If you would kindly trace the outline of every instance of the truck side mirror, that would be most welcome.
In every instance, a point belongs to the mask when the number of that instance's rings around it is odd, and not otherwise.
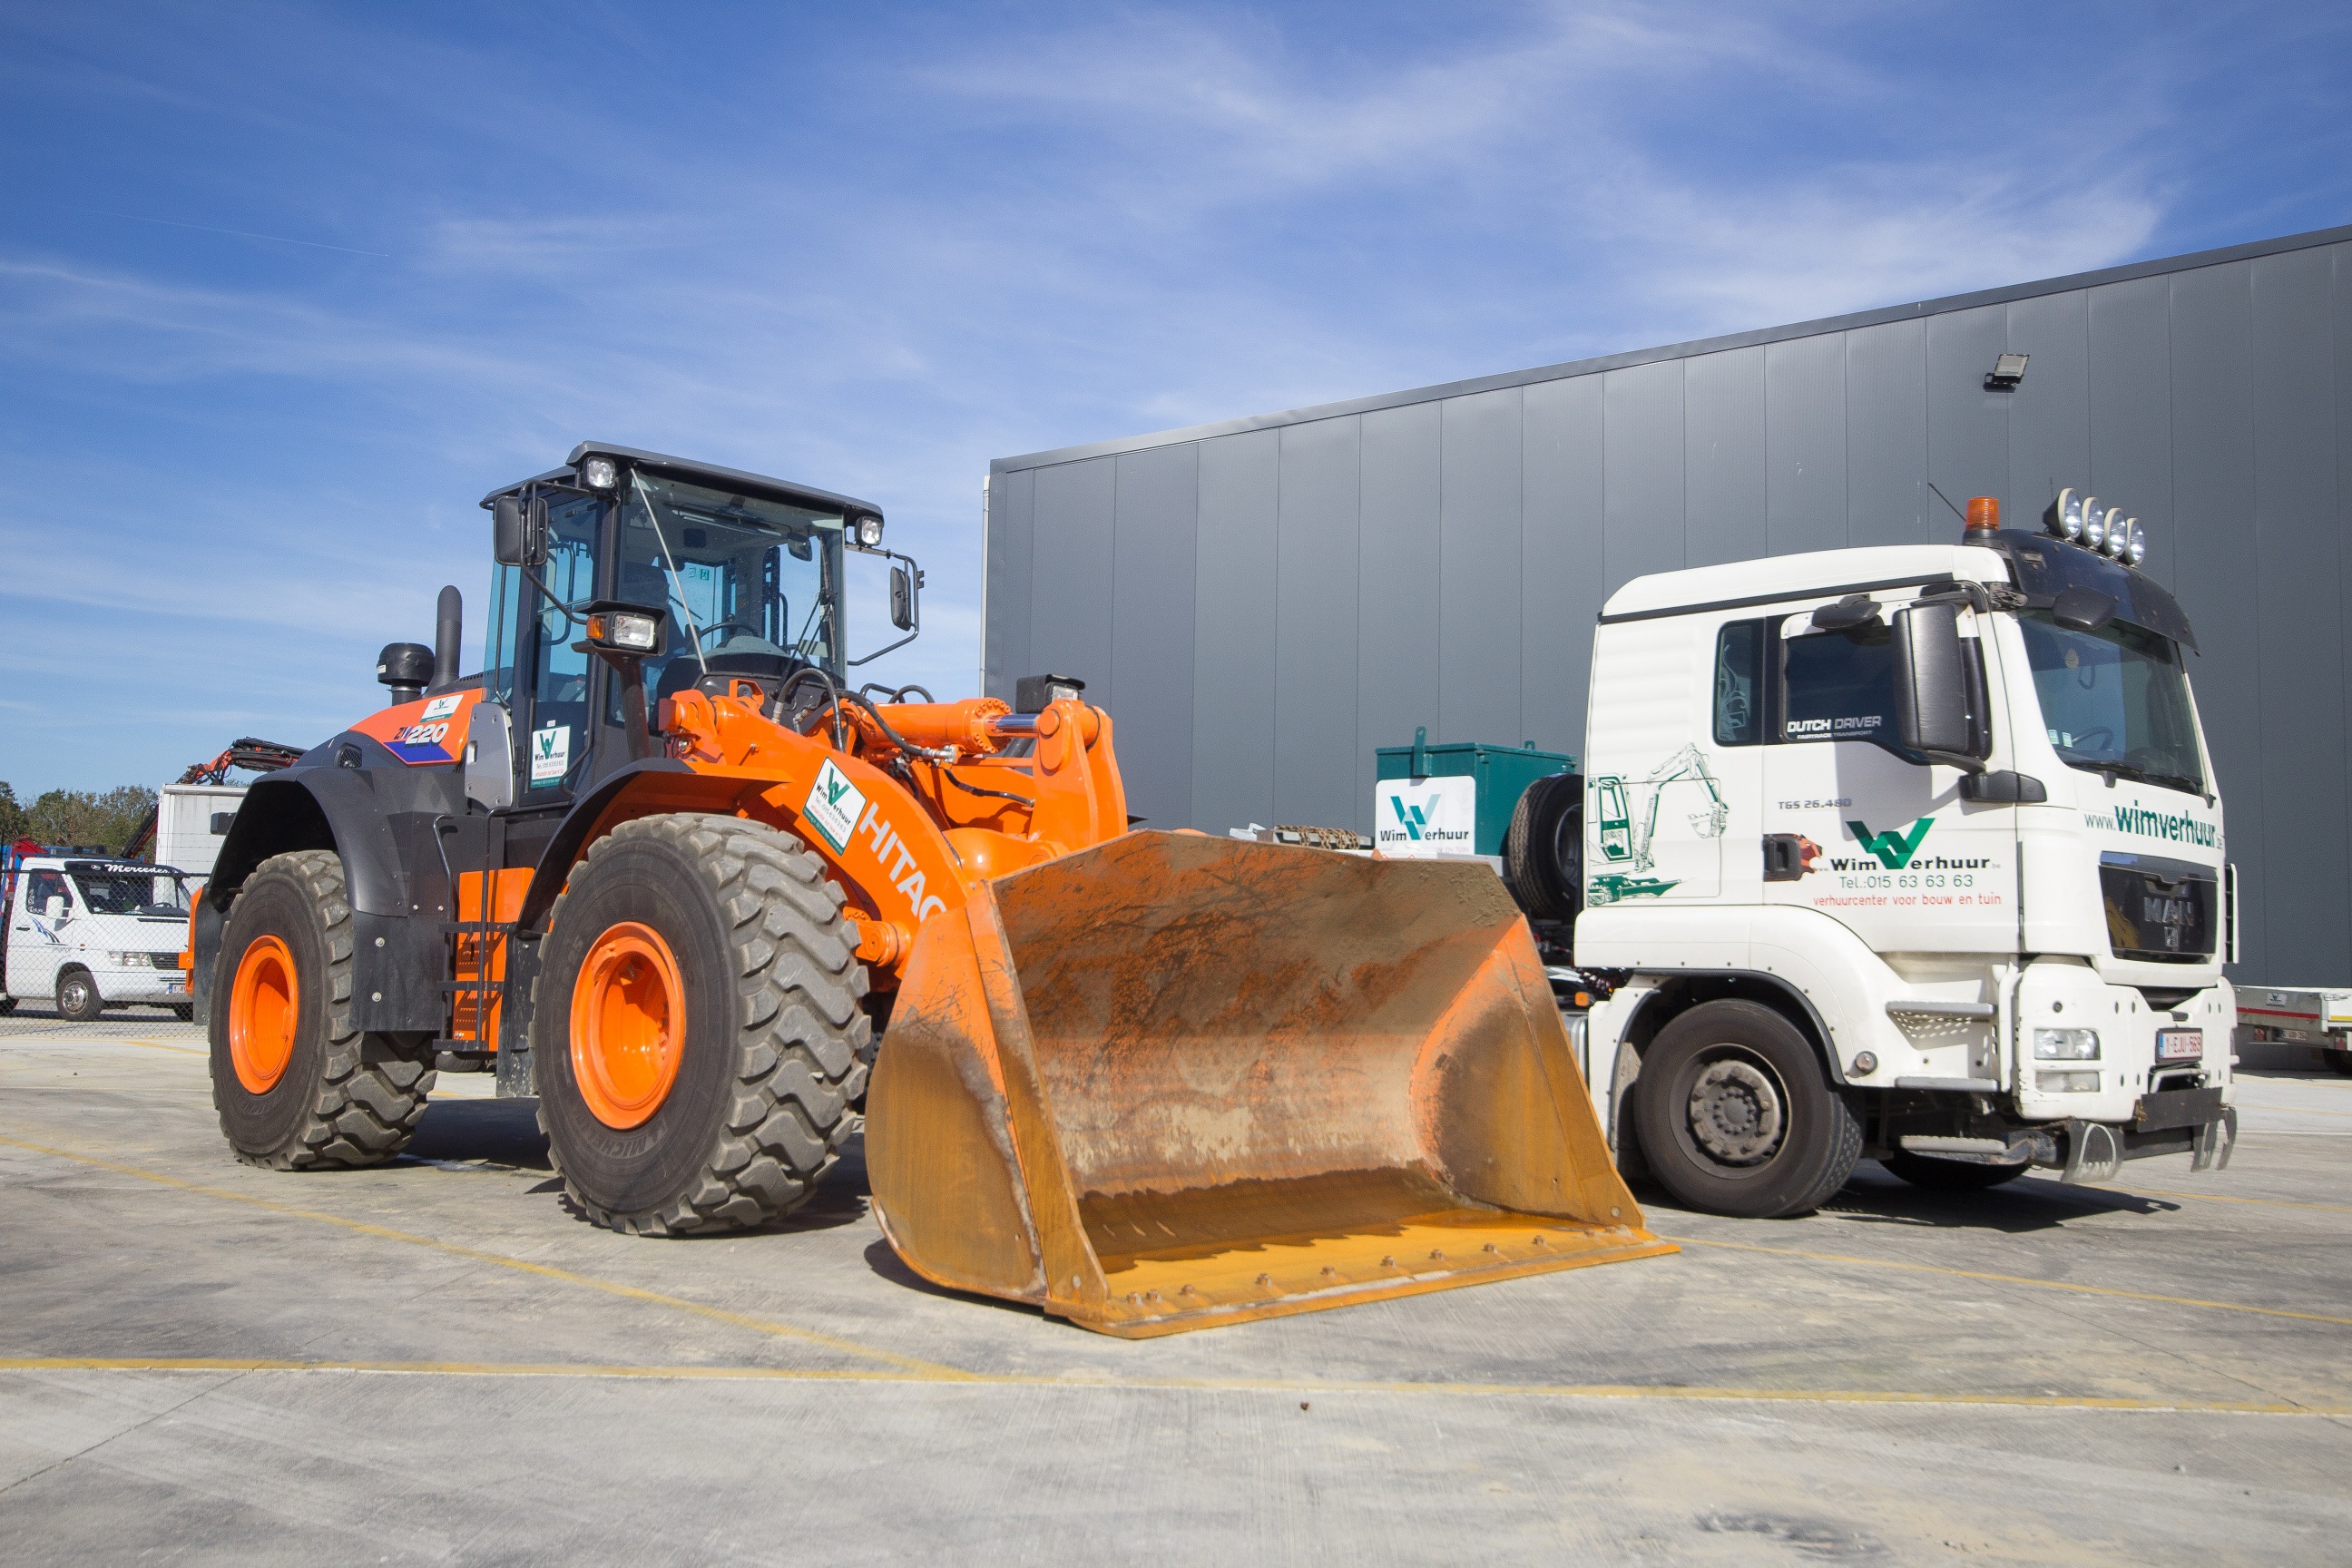
[[[1935,761],[1976,773],[1984,764],[1971,753],[1969,731],[1969,678],[1958,632],[1958,605],[1948,602],[1918,604],[1896,613],[1891,626],[1896,729],[1901,744]]]
[[[66,900],[62,895],[51,894],[45,900],[44,917],[52,921],[58,921],[64,918],[66,908]]]
[[[892,624],[898,630],[912,632],[919,629],[919,574],[904,563],[892,566],[889,584],[890,616]]]
[[[547,554],[547,515],[544,499],[535,498],[527,503],[513,495],[501,495],[493,501],[494,560],[502,566],[537,567],[544,563]]]

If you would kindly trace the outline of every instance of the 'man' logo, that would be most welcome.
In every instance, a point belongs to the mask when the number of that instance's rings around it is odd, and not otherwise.
[[[1417,842],[1422,840],[1427,819],[1423,806],[1418,805],[1407,805],[1401,795],[1391,795],[1391,802],[1411,841]]]
[[[1923,817],[1914,822],[1907,830],[1891,830],[1874,836],[1864,822],[1850,820],[1845,824],[1866,850],[1871,852],[1886,869],[1898,870],[1907,868],[1933,821],[1933,817]]]

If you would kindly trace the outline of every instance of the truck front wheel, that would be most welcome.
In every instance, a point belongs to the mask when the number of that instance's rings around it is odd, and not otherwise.
[[[1653,1173],[1675,1199],[1695,1209],[1740,1217],[1786,1217],[1810,1213],[1845,1184],[1858,1160],[1862,1142],[1860,1124],[1826,1079],[1811,1044],[1783,1016],[1756,1002],[1723,1000],[1701,1004],[1666,1024],[1646,1054],[1632,1092],[1637,1133]]]
[[[56,984],[56,1007],[60,1019],[75,1022],[95,1021],[101,1016],[103,1002],[94,978],[87,971],[78,968],[69,968],[60,973]]]

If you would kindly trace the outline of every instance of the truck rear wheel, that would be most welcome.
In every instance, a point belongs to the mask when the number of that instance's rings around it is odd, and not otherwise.
[[[1949,1160],[1897,1150],[1880,1157],[1883,1168],[1912,1185],[1933,1191],[1962,1192],[1985,1190],[2021,1177],[2030,1168],[2030,1162],[2021,1160],[2014,1163],[1982,1163],[1969,1161]]]
[[[1632,1090],[1638,1136],[1653,1173],[1680,1203],[1708,1212],[1743,1217],[1788,1217],[1811,1212],[1846,1183],[1859,1159],[1861,1125],[1828,1082],[1811,1043],[1785,1016],[1756,1002],[1718,1000],[1697,1005],[1665,1025],[1646,1054]]]
[[[2327,1048],[2322,1052],[2325,1063],[2333,1071],[2340,1075],[2352,1077],[2352,1049]]]
[[[823,862],[783,831],[733,817],[682,814],[627,821],[595,844],[573,871],[555,909],[533,1006],[533,1054],[551,1156],[572,1199],[594,1223],[637,1234],[669,1235],[753,1227],[795,1210],[813,1194],[867,1073],[860,1056],[872,1026],[860,1004],[867,984],[839,889],[824,878]]]
[[[351,1023],[353,931],[342,863],[333,851],[310,850],[271,857],[246,880],[228,913],[209,1012],[210,1068],[216,1110],[232,1150],[247,1163],[279,1169],[365,1166],[388,1161],[404,1147],[423,1116],[434,1079],[425,1047],[399,1036],[362,1033]]]

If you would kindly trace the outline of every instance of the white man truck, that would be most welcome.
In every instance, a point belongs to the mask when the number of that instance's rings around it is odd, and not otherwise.
[[[1585,1005],[1585,1074],[1623,1165],[1646,1169],[1682,1203],[1717,1212],[1765,1217],[1806,1213],[1840,1188],[1864,1155],[1926,1187],[1985,1188],[2044,1165],[2076,1182],[2110,1179],[2126,1158],[2180,1152],[2200,1171],[2225,1162],[2236,1131],[2231,1081],[2233,884],[2220,802],[2185,667],[2195,636],[2172,595],[2135,567],[2145,548],[2136,523],[2065,490],[2038,531],[2000,530],[1995,501],[1972,500],[1962,542],[1801,554],[1640,577],[1608,599],[1596,633],[1579,835],[1539,820],[1516,833],[1507,874],[1517,891],[1533,870],[1552,886],[1575,966],[1554,973]]]

